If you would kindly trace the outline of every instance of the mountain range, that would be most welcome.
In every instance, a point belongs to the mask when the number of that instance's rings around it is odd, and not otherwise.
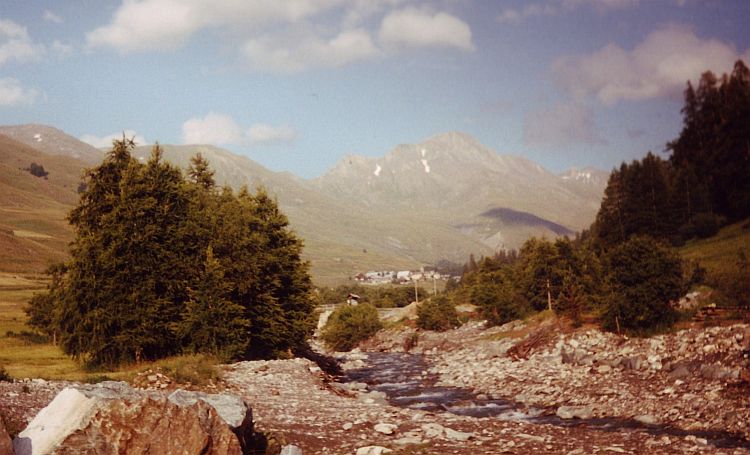
[[[466,134],[451,132],[434,136],[418,144],[399,145],[382,157],[346,156],[321,177],[307,180],[286,172],[272,171],[246,157],[209,145],[163,145],[165,159],[184,169],[192,156],[199,152],[210,161],[220,185],[256,187],[262,185],[276,197],[291,226],[305,242],[305,257],[311,261],[314,280],[320,284],[333,284],[366,269],[411,269],[443,259],[463,263],[469,254],[488,255],[499,249],[518,248],[528,237],[570,235],[590,225],[598,209],[607,177],[605,172],[589,168],[556,175],[524,157],[497,154]],[[98,165],[105,153],[56,129],[45,125],[0,126],[0,243],[0,270],[42,269],[42,263],[64,257],[65,245],[73,236],[63,217],[77,201],[77,186],[84,167]],[[32,162],[43,165],[49,174],[45,180],[22,170]],[[139,146],[133,152],[138,159],[146,160],[152,147]]]

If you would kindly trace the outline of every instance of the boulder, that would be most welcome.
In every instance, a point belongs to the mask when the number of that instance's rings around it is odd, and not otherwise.
[[[237,396],[221,394],[209,394],[179,390],[172,392],[136,390],[124,383],[108,381],[95,385],[80,385],[62,390],[47,407],[41,410],[13,442],[15,453],[19,455],[35,455],[53,452],[61,454],[88,453],[156,453],[209,454],[242,453],[255,447],[251,409]]]
[[[12,441],[6,429],[2,418],[0,418],[0,455],[8,455],[13,454],[13,446]]]
[[[557,410],[556,415],[563,419],[590,419],[593,415],[593,410],[591,406],[560,406]]]
[[[386,435],[390,435],[394,433],[397,428],[397,425],[385,423],[379,423],[374,426],[375,431]]]
[[[298,446],[292,445],[288,445],[283,447],[279,455],[303,455],[303,451]]]

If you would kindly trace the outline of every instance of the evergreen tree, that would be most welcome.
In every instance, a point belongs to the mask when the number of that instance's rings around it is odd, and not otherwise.
[[[188,290],[189,298],[182,313],[182,318],[172,325],[172,329],[188,351],[208,353],[216,356],[226,361],[239,359],[247,352],[250,336],[251,321],[244,316],[244,308],[228,299],[229,285],[224,279],[224,273],[218,260],[214,257],[212,249],[209,245],[206,252],[206,260],[194,288]]]

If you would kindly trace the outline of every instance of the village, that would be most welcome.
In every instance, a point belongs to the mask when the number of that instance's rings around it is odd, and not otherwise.
[[[354,280],[360,284],[371,285],[404,284],[422,281],[446,281],[451,280],[460,281],[461,277],[439,272],[433,268],[427,267],[423,267],[418,271],[373,271],[361,272],[354,276]]]

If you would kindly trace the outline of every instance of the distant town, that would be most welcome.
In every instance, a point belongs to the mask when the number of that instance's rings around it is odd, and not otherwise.
[[[438,280],[447,281],[451,279],[458,281],[462,277],[439,272],[435,270],[426,270],[424,269],[417,271],[370,271],[360,273],[354,276],[354,280],[361,284],[370,285],[401,284],[411,283],[419,281]]]

